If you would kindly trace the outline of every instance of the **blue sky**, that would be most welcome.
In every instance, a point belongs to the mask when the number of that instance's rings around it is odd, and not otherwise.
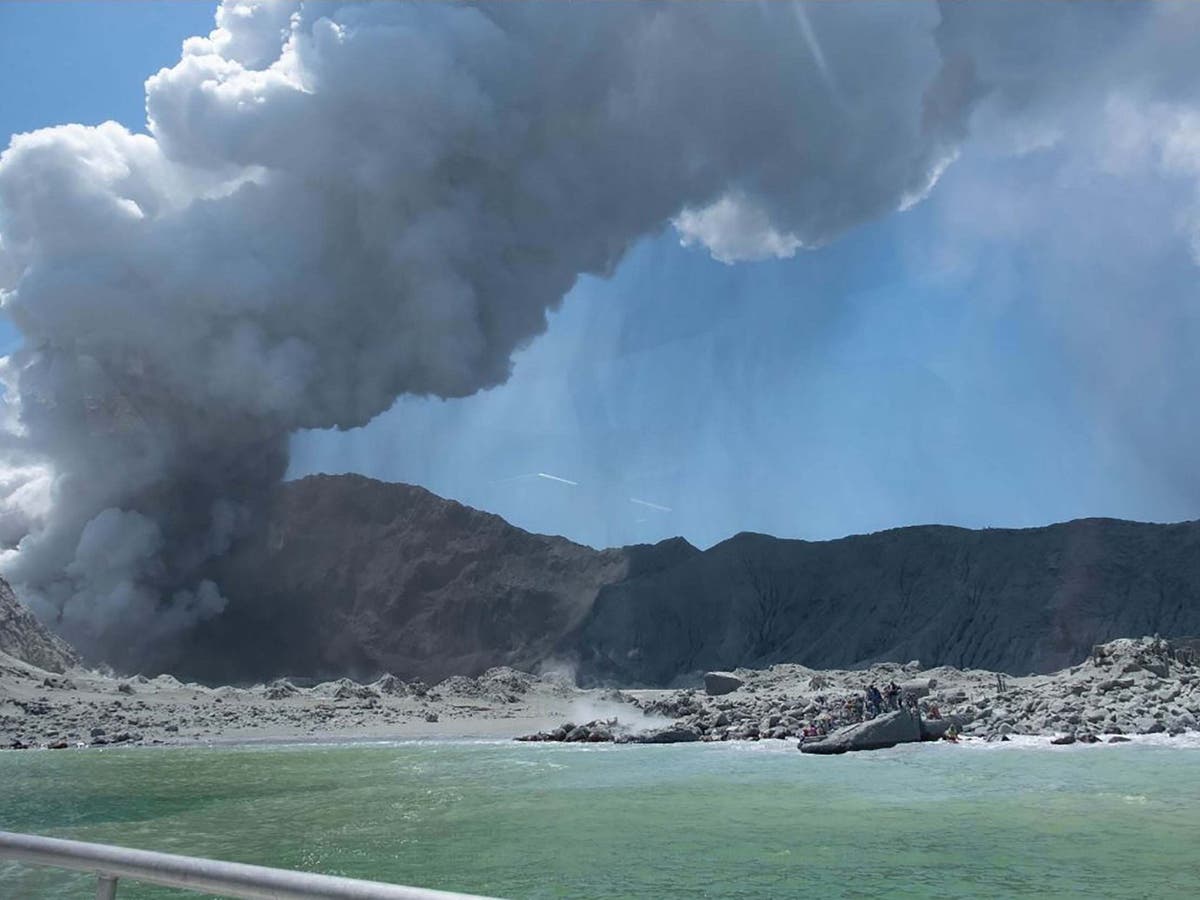
[[[1121,280],[1120,258],[1108,274],[1046,264],[1043,244],[972,223],[996,212],[977,198],[983,187],[1008,178],[1017,193],[1043,185],[1086,206],[1104,186],[1071,186],[1060,175],[1068,164],[1053,151],[997,159],[968,149],[923,203],[853,231],[831,245],[781,260],[725,265],[698,247],[683,247],[670,227],[633,247],[611,279],[581,278],[541,336],[518,354],[509,383],[461,400],[404,398],[364,429],[296,435],[290,475],[348,471],[422,485],[533,530],[561,534],[598,546],[655,540],[679,534],[704,547],[743,529],[816,539],[928,521],[979,526],[1027,526],[1092,515],[1158,520],[1195,518],[1200,498],[1187,472],[1197,443],[1191,424],[1189,346],[1166,346],[1172,335],[1193,336],[1194,270],[1153,243],[1127,264],[1170,274],[1160,306],[1144,309],[1142,279],[1112,293],[1105,308],[1114,327],[1084,340],[1097,315],[1092,296]],[[177,60],[180,40],[211,28],[210,6],[192,3],[0,3],[0,134],[46,125],[115,119],[134,129],[144,128],[142,81]],[[1148,320],[1165,343],[1146,350],[1169,364],[1153,373],[1119,348],[1122,323]],[[0,341],[11,348],[19,338],[6,323]]]
[[[933,202],[856,231],[828,247],[785,260],[725,266],[698,249],[683,249],[670,231],[638,245],[611,280],[583,279],[554,317],[549,332],[519,356],[510,383],[464,400],[404,399],[365,429],[306,435],[294,445],[293,473],[351,471],[415,483],[500,514],[533,530],[563,533],[600,546],[679,534],[705,546],[744,529],[805,538],[824,538],[914,523],[940,522],[977,527],[1034,525],[1089,515],[1171,520],[1195,516],[1192,505],[1137,459],[1135,435],[1115,433],[1087,407],[1061,340],[1035,310],[1010,300],[1009,291],[1019,294],[1020,253],[995,257],[971,279],[948,281],[912,249],[940,226]],[[578,488],[547,479],[516,477],[541,472],[578,481]],[[671,508],[669,513],[629,502],[633,497]],[[955,190],[953,171],[940,189]]]

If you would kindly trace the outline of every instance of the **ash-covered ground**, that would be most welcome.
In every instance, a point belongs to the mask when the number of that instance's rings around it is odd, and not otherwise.
[[[1200,659],[1190,644],[1141,637],[1099,644],[1082,664],[1048,675],[1013,677],[986,671],[888,663],[861,670],[816,670],[789,664],[732,673],[741,686],[715,697],[703,690],[578,689],[563,675],[540,676],[498,667],[474,679],[456,675],[432,686],[385,676],[368,685],[344,679],[303,687],[284,680],[248,687],[208,687],[167,677],[122,679],[79,668],[55,674],[0,653],[0,747],[57,749],[210,742],[428,738],[433,737],[515,738],[532,736],[572,742],[631,741],[643,742],[791,740],[808,733],[833,731],[870,713],[863,694],[872,683],[884,691],[889,684],[924,687],[915,701],[923,716],[958,717],[964,737],[991,740],[1022,735],[1109,741],[1136,734],[1180,735],[1200,728]]]

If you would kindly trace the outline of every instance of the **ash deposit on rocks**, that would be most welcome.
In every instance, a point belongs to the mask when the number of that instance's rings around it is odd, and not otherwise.
[[[809,752],[839,752],[942,737],[952,724],[968,739],[1005,740],[1011,735],[1040,735],[1060,743],[1116,743],[1138,734],[1176,735],[1200,729],[1200,642],[1139,638],[1098,644],[1083,663],[1053,674],[1016,678],[985,671],[888,663],[857,670],[817,670],[787,663],[760,670],[740,669],[709,680],[713,690],[727,691],[577,689],[557,675],[539,676],[500,666],[475,677],[452,676],[433,685],[386,675],[367,685],[347,678],[312,684],[296,677],[248,687],[207,687],[166,676],[119,679],[76,667],[57,674],[0,652],[0,748],[99,747],[215,741],[397,739],[440,736],[504,738],[571,743],[660,743],[802,739]],[[871,709],[863,694],[871,683],[884,690],[893,682],[902,689],[893,702],[902,710]]]
[[[561,681],[504,668],[493,668],[477,678],[453,677],[431,687],[420,681],[407,682],[389,674],[368,685],[344,678],[306,687],[286,678],[255,686],[210,688],[196,683],[182,683],[169,675],[115,679],[97,672],[74,668],[66,676],[50,673],[0,652],[0,749],[55,748],[221,741],[373,739],[451,736],[509,737],[528,727],[539,727],[574,712],[577,691],[564,692]]]
[[[897,718],[893,735],[872,738],[868,729],[859,729],[859,747],[847,742],[841,749],[862,749],[943,737],[952,723],[964,736],[1003,741],[1010,735],[1050,735],[1082,742],[1094,742],[1130,734],[1180,734],[1200,728],[1200,654],[1192,642],[1145,638],[1123,639],[1096,646],[1084,663],[1053,674],[1016,678],[982,670],[961,670],[950,667],[923,668],[919,662],[879,664],[863,670],[815,670],[785,663],[765,670],[741,669],[706,679],[709,691],[626,691],[644,714],[672,720],[671,726],[642,732],[636,740],[655,743],[655,734],[693,734],[692,740],[717,741],[803,738],[806,743],[839,734],[872,718],[863,695],[868,686],[896,683],[915,712],[911,722]],[[584,726],[563,726],[522,739],[588,741],[594,739],[578,731],[582,727],[606,736],[598,740],[633,740],[611,722],[592,722]],[[727,692],[730,675],[743,684]]]

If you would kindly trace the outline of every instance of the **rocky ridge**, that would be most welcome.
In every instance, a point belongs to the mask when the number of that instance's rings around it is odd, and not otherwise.
[[[278,488],[260,531],[240,544],[209,573],[230,599],[224,614],[204,624],[179,646],[165,648],[141,665],[212,683],[266,680],[288,673],[327,678],[348,675],[371,680],[383,673],[437,682],[453,674],[474,676],[499,665],[531,670],[556,654],[558,641],[581,623],[601,586],[676,561],[697,550],[682,541],[598,551],[559,537],[528,533],[495,516],[439,497],[417,486],[384,483],[354,475],[321,476],[285,483]]]
[[[16,597],[10,585],[0,577],[0,654],[5,654],[14,659],[51,672],[60,673],[79,663],[79,657],[70,646],[41,623]]]
[[[704,671],[794,663],[821,669],[847,669],[884,661],[923,659],[928,664],[1024,673],[1057,671],[1084,657],[1093,645],[1129,634],[1200,635],[1200,522],[1160,525],[1094,518],[1038,528],[977,530],[922,525],[827,541],[787,540],[745,532],[702,552],[681,539],[603,550],[521,530],[500,518],[436,496],[422,488],[347,475],[309,477],[278,486],[257,529],[207,572],[230,601],[224,612],[174,643],[132,648],[122,668],[175,675],[212,684],[266,681],[288,673],[320,678],[350,676],[369,681],[386,672],[434,683],[454,674],[474,676],[498,665],[533,671],[552,660],[570,663],[583,684],[657,687],[697,685]]]
[[[578,654],[582,682],[650,686],[697,681],[704,671],[798,663],[817,669],[848,669],[885,661],[923,660],[928,664],[1022,674],[1059,671],[1085,657],[1093,645],[1129,635],[1161,633],[1165,638],[1200,634],[1200,522],[1160,525],[1091,518],[1041,528],[973,530],[941,526],[915,526],[821,542],[786,540],[758,534],[741,534],[667,568],[635,575],[604,587],[568,645]]]

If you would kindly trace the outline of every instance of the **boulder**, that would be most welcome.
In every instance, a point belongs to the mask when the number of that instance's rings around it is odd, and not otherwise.
[[[923,739],[919,717],[907,710],[898,710],[867,721],[847,726],[820,740],[801,743],[801,752],[819,754],[838,754],[852,751],[880,749],[894,746],[901,743],[917,742]]]
[[[1149,716],[1140,716],[1134,720],[1132,730],[1138,734],[1143,734],[1154,733],[1159,724],[1155,719]]]
[[[369,699],[379,697],[378,693],[370,686],[360,684],[348,678],[342,678],[330,684],[323,685],[320,687],[332,687],[332,696],[338,700],[361,699]]]
[[[729,672],[713,671],[705,673],[704,678],[706,693],[711,696],[721,695],[731,693],[744,685],[744,680]]]
[[[926,696],[936,687],[937,683],[936,679],[923,679],[904,682],[898,685],[901,688],[902,696],[918,699]]]
[[[699,741],[701,736],[699,731],[693,727],[675,724],[664,728],[632,735],[622,736],[619,742],[624,743],[664,744]]]
[[[289,681],[285,679],[278,679],[265,686],[264,691],[264,695],[266,699],[275,700],[285,699],[298,693],[298,689]]]
[[[538,679],[531,674],[504,666],[488,669],[476,680],[484,694],[498,698],[502,697],[509,702],[515,702],[516,697],[508,698],[512,695],[522,695],[529,692]],[[616,702],[623,702],[623,698]]]
[[[953,724],[961,734],[964,726],[962,719],[957,716],[949,716],[939,719],[921,719],[919,724],[922,741],[935,741],[943,738]]]

